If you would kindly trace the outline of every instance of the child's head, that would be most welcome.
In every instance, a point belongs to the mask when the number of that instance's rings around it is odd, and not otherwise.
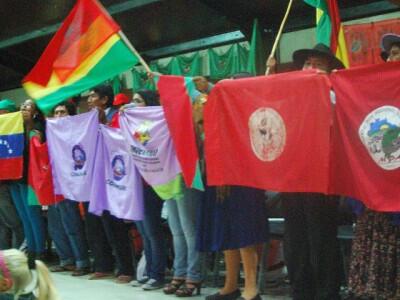
[[[59,297],[55,289],[48,270],[44,263],[40,261],[35,261],[35,270],[30,270],[28,266],[28,259],[24,253],[15,249],[9,249],[11,250],[0,251],[0,293],[14,294],[14,299],[18,299],[20,295],[27,294],[35,291],[38,300],[58,300]]]

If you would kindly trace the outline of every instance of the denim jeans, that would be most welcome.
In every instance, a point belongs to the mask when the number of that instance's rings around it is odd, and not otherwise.
[[[65,200],[49,207],[48,212],[48,227],[49,233],[55,244],[56,250],[59,257],[61,266],[76,264],[76,268],[85,268],[89,266],[88,248],[84,233],[84,229],[79,210],[78,203],[70,200]]]
[[[196,249],[196,220],[197,212],[202,196],[202,192],[192,189],[185,188],[183,198],[179,200],[167,200],[168,223],[172,233],[174,250],[175,255],[174,262],[174,277],[181,278],[185,278],[190,281],[197,282],[202,280],[201,275],[201,266],[200,253]]]
[[[166,244],[162,227],[161,211],[164,202],[160,199],[150,187],[145,187],[145,216],[143,221],[135,222],[138,230],[143,240],[144,249],[146,260],[146,272],[148,277],[157,280],[164,280],[166,264],[167,254]]]
[[[11,248],[19,248],[24,240],[24,233],[22,224],[12,201],[11,196],[9,192],[9,186],[0,182],[0,250],[3,250]]]
[[[41,206],[29,206],[27,196],[27,184],[18,182],[14,182],[10,184],[10,189],[13,201],[17,211],[19,215],[23,225],[25,237],[27,241],[28,252],[29,251],[37,254],[44,253],[45,249],[45,228],[43,220],[41,213]]]

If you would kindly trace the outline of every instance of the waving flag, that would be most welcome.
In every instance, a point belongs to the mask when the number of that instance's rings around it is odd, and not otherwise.
[[[336,0],[304,0],[304,2],[316,8],[317,10],[317,43],[322,43],[329,47],[338,59],[341,60],[345,67],[349,67],[349,62],[345,39],[344,34],[343,27],[341,23],[338,4]]]
[[[162,107],[158,106],[141,107],[126,109],[120,116],[120,124],[121,130],[130,148],[130,152],[133,157],[134,162],[140,173],[146,182],[153,187],[153,188],[162,199],[180,198],[182,195],[182,189],[181,168],[177,158],[174,145],[164,114]]]
[[[69,116],[60,118],[48,119],[46,129],[47,141],[52,169],[53,174],[57,181],[54,184],[57,194],[61,194],[67,199],[83,202],[89,201],[97,143],[98,131],[99,126],[98,117],[98,112],[94,110],[87,113],[74,116]]]
[[[327,193],[329,180],[330,126],[331,122],[330,85],[327,76],[311,72],[301,71],[275,75],[236,80],[225,80],[217,84],[210,94],[204,112],[205,146],[207,177],[209,185],[237,185],[284,192],[314,192]]]
[[[23,167],[24,134],[23,121],[22,116],[20,112],[13,113],[9,113],[0,115],[0,180],[11,179],[18,179],[22,177]]]
[[[139,60],[136,54],[132,52],[122,37],[119,26],[109,15],[99,2],[95,0],[78,0],[76,4],[41,56],[35,66],[23,80],[23,86],[28,94],[34,99],[41,110],[48,112],[58,103],[70,97],[78,94],[133,67]]]
[[[143,209],[143,183],[141,177],[134,164],[132,155],[129,152],[129,148],[124,137],[122,135],[120,129],[112,128],[104,125],[100,125],[99,139],[94,170],[94,174],[91,194],[90,199],[89,211],[100,216],[106,210],[116,217],[127,220],[143,220],[144,213]]]
[[[187,186],[193,188],[200,190],[204,190],[199,163],[199,156],[197,147],[192,114],[192,96],[196,94],[195,86],[192,78],[176,76],[160,76],[157,83],[161,102],[172,138],[174,142],[178,159],[181,165],[183,173],[183,177]]]
[[[379,211],[400,211],[399,191],[400,173],[400,63],[388,63],[367,67],[361,67],[336,72],[331,75],[332,84],[335,91],[337,100],[336,109],[336,122],[334,138],[332,173],[332,193],[350,196],[363,201],[365,205],[371,209]]]

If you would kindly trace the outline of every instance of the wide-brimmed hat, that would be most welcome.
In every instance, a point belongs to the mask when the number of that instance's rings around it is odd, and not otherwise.
[[[337,58],[333,55],[329,47],[321,43],[320,43],[311,49],[300,49],[294,52],[293,55],[293,61],[295,65],[299,68],[302,68],[305,62],[309,57],[314,56],[322,56],[328,58],[331,64],[332,69],[343,69],[344,67],[343,63]]]
[[[120,94],[115,95],[113,103],[113,105],[119,105],[128,104],[130,102],[128,97],[124,94],[122,93],[118,93]]]
[[[393,33],[389,33],[382,36],[381,45],[382,50],[383,50],[387,53],[389,53],[391,48],[394,43],[400,43],[400,35],[398,35]]]
[[[4,100],[0,100],[0,110],[4,110],[9,112],[13,112],[17,111],[17,109],[16,105],[12,100],[8,99],[2,99]]]

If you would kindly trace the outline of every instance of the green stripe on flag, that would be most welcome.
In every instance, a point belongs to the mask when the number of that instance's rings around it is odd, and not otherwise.
[[[197,189],[201,191],[205,191],[204,186],[202,178],[200,166],[199,161],[197,161],[196,164],[196,170],[191,187]]]
[[[327,3],[326,0],[304,0],[304,2],[322,11],[322,14],[318,21],[316,29],[317,33],[317,43],[322,43],[329,47],[331,46],[331,40],[332,24]]]
[[[80,80],[68,86],[61,88],[55,92],[42,98],[35,100],[41,110],[45,113],[49,113],[54,106],[70,97],[78,95],[83,92],[133,67],[139,60],[126,45],[122,40],[115,43],[107,53],[93,69],[84,77]]]
[[[28,185],[28,205],[33,206],[41,205],[40,204],[39,199],[38,199],[36,194],[32,186]]]

